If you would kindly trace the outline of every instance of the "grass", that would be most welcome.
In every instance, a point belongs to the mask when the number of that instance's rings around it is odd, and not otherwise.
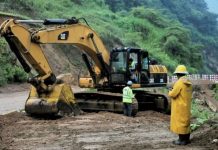
[[[15,13],[4,12],[0,11],[0,15],[3,16],[10,17],[14,17],[22,19],[32,19],[30,17],[23,15],[22,15]]]

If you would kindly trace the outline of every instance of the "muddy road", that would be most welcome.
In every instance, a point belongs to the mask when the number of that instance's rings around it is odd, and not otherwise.
[[[23,112],[16,112],[5,114],[10,111],[23,109],[26,98],[28,95],[28,90],[20,91],[16,90],[0,89],[0,107],[1,113],[6,115],[0,115],[0,150],[27,150],[31,149],[38,150],[58,150],[62,149],[71,150],[94,150],[98,149],[103,150],[127,150],[158,149],[162,149],[175,150],[179,149],[190,150],[218,150],[218,120],[209,121],[192,133],[191,138],[192,143],[186,146],[176,146],[172,144],[173,140],[177,139],[177,136],[169,131],[169,126],[170,116],[168,115],[152,111],[148,111],[140,112],[133,118],[126,117],[121,114],[116,114],[107,112],[89,113],[74,117],[75,116],[58,117],[54,118],[36,118],[28,116]],[[74,91],[80,91],[81,89],[73,87]]]
[[[6,114],[13,111],[22,111],[20,110],[24,109],[25,102],[28,96],[29,91],[24,91],[22,92],[8,93],[1,93],[0,96],[0,115]]]
[[[49,150],[72,149],[76,150],[95,149],[127,150],[158,149],[188,149],[205,150],[212,149],[216,150],[218,147],[218,143],[213,143],[213,139],[216,139],[218,134],[218,127],[213,122],[202,128],[196,131],[192,135],[192,143],[186,146],[176,146],[172,144],[172,141],[178,137],[170,132],[169,131],[169,116],[161,113],[151,111],[139,112],[136,117],[132,118],[126,117],[120,114],[116,114],[107,112],[91,113],[87,113],[83,115],[74,117],[74,116],[69,117],[47,119],[45,118],[34,118],[27,116],[23,113],[16,112],[2,116],[0,116],[0,149],[29,150],[29,149],[44,150]]]
[[[2,115],[15,111],[22,111],[24,110],[24,106],[27,98],[28,98],[29,90],[29,85],[27,84],[22,84],[18,85],[9,85],[0,88],[0,115]],[[72,86],[73,91],[76,92],[82,91],[85,90],[76,86]]]

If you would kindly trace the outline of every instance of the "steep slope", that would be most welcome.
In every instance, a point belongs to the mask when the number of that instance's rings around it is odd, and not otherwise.
[[[208,11],[207,3],[203,0],[188,0],[184,1],[176,0],[154,0],[150,1],[144,0],[137,1],[137,0],[130,1],[126,0],[121,1],[119,0],[106,0],[106,2],[110,7],[111,11],[117,12],[125,10],[129,11],[133,8],[140,6],[144,6],[146,8],[152,8],[159,12],[166,17],[174,20],[179,22],[189,30],[190,36],[192,41],[197,44],[202,46],[198,48],[203,56],[202,58],[204,66],[203,70],[198,69],[198,72],[218,72],[218,63],[217,59],[218,55],[218,50],[217,52],[218,46],[217,42],[218,36],[217,20],[218,15]],[[192,54],[185,53],[187,57],[187,55],[192,55],[196,53],[191,49],[187,50]],[[189,65],[196,67],[195,65],[191,64]],[[186,63],[190,63],[189,61],[185,61]]]
[[[108,49],[119,46],[141,47],[148,50],[151,56],[168,67],[170,71],[173,71],[176,65],[180,63],[187,65],[191,73],[204,72],[217,72],[217,62],[216,60],[218,44],[215,42],[217,38],[216,34],[216,15],[209,13],[203,0],[176,1],[160,0],[154,0],[150,1],[142,0],[135,0],[131,1],[125,0],[95,0],[91,1],[85,0],[69,0],[59,1],[51,0],[47,1],[41,0],[17,0],[17,2],[0,0],[0,11],[4,12],[8,12],[35,19],[56,18],[69,18],[73,16],[86,18],[86,19],[93,29],[99,33]],[[82,67],[76,65],[81,63],[80,59],[74,56],[79,56],[81,52],[69,46],[50,47],[47,53],[49,55],[55,55],[51,58],[63,58],[59,61],[58,59],[50,60],[53,67],[54,71],[58,73],[63,72],[74,72],[78,74],[78,70]],[[208,16],[206,24],[203,20]],[[5,49],[2,46],[0,49]]]

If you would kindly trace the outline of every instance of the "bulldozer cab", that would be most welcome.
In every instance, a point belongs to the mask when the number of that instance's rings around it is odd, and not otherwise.
[[[111,74],[109,80],[110,84],[113,86],[125,86],[127,82],[127,81],[131,80],[134,84],[148,84],[149,82],[150,75],[149,70],[149,61],[148,52],[140,49],[130,48],[119,48],[121,49],[116,48],[111,51],[110,60],[110,64]]]

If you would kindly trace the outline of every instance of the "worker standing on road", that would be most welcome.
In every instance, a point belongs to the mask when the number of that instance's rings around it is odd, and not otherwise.
[[[192,89],[192,83],[188,80],[186,76],[188,73],[186,67],[183,65],[178,65],[174,73],[175,74],[177,75],[178,79],[178,80],[174,85],[172,90],[170,91],[169,92],[169,96],[171,99],[171,111],[170,130],[173,132],[179,135],[179,139],[175,141],[173,141],[173,144],[180,145],[186,145],[190,143],[190,125],[191,109]]]
[[[128,81],[127,84],[127,86],[123,88],[123,105],[124,115],[129,116],[131,116],[132,112],[132,106],[134,95],[131,88],[132,84],[132,81]]]

